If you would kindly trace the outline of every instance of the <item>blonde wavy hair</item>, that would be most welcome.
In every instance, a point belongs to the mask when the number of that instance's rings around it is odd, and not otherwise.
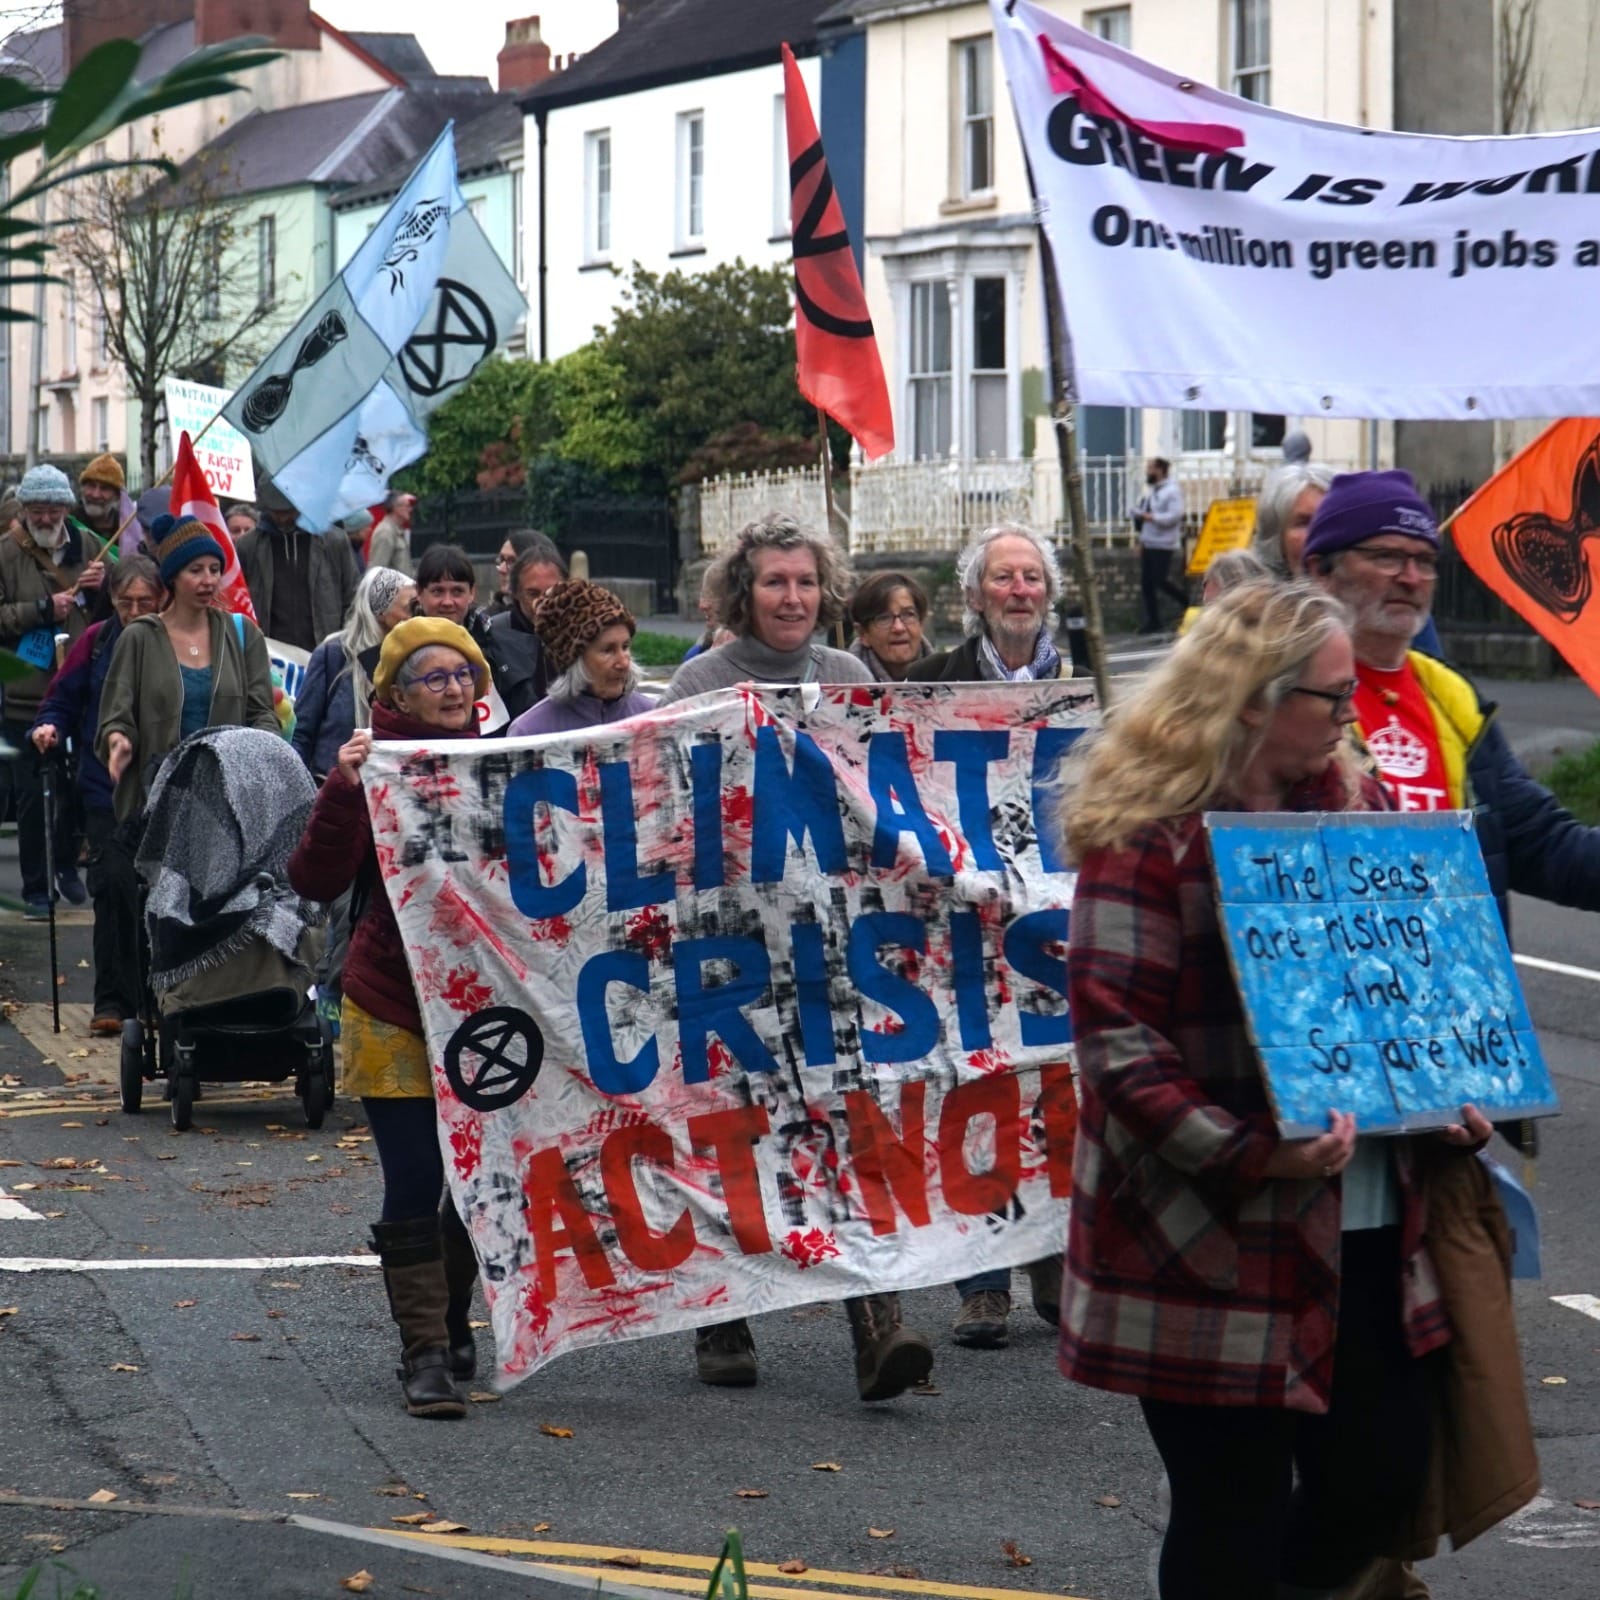
[[[1226,795],[1254,753],[1264,732],[1240,720],[1250,706],[1270,710],[1298,683],[1310,659],[1336,634],[1350,630],[1350,614],[1337,599],[1310,584],[1262,579],[1234,588],[1203,609],[1192,628],[1136,691],[1108,714],[1102,732],[1081,742],[1064,765],[1058,820],[1074,865],[1091,849],[1121,847],[1143,824],[1207,807]],[[1344,776],[1347,803],[1357,791],[1355,759],[1346,745],[1335,758]]]
[[[815,560],[820,592],[817,628],[827,630],[844,617],[855,579],[847,559],[829,536],[808,529],[786,513],[770,512],[741,530],[730,549],[709,567],[704,578],[704,593],[720,625],[742,636],[751,633],[752,600],[755,578],[754,553],[770,550],[810,550]]]

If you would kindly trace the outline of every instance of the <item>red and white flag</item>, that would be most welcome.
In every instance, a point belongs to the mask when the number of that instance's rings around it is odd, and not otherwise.
[[[223,603],[229,611],[258,622],[235,547],[222,514],[195,455],[189,432],[181,432],[173,473],[170,510],[175,517],[191,516],[205,525],[222,548],[224,564],[222,591]]]

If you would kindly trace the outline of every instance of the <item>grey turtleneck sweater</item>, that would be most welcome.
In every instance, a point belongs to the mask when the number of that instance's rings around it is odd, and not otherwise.
[[[695,695],[745,682],[792,684],[807,682],[835,684],[874,681],[864,664],[849,653],[828,647],[814,640],[796,650],[787,652],[775,651],[750,634],[681,663],[658,703],[658,707]]]

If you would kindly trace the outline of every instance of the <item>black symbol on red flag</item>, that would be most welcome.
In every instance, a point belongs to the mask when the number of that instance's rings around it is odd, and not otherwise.
[[[791,195],[800,214],[793,236],[797,300],[804,315],[818,328],[842,337],[871,339],[875,329],[866,313],[848,235],[842,226],[824,234],[821,230],[836,196],[820,138],[791,163]],[[816,176],[807,198],[805,190],[814,172]]]

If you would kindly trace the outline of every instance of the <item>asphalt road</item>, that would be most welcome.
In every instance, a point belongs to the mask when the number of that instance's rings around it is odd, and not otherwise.
[[[38,1561],[58,1561],[115,1600],[343,1594],[339,1580],[366,1570],[374,1596],[572,1595],[585,1569],[658,1592],[704,1591],[703,1563],[736,1524],[753,1562],[807,1562],[805,1575],[757,1574],[758,1595],[945,1593],[952,1600],[998,1600],[1012,1592],[1143,1600],[1158,1520],[1156,1463],[1132,1403],[1068,1385],[1055,1371],[1052,1333],[1028,1311],[1022,1275],[1010,1350],[966,1353],[950,1343],[951,1291],[909,1295],[910,1319],[936,1340],[935,1390],[868,1409],[855,1400],[843,1314],[818,1307],[757,1319],[763,1381],[752,1391],[709,1391],[695,1382],[688,1339],[675,1336],[572,1355],[454,1425],[409,1420],[398,1407],[393,1336],[376,1272],[350,1265],[149,1268],[152,1259],[231,1261],[360,1253],[380,1182],[355,1106],[341,1102],[321,1133],[308,1133],[288,1092],[253,1098],[211,1090],[189,1135],[173,1134],[158,1102],[137,1119],[118,1113],[106,1057],[86,1056],[82,1033],[40,1034],[50,989],[43,929],[0,913],[0,991],[45,1050],[0,1025],[0,1186],[37,1218],[0,1217],[0,1596]],[[1600,1589],[1600,1512],[1574,1502],[1600,1502],[1600,1321],[1552,1297],[1599,1294],[1600,979],[1526,967],[1526,995],[1564,1100],[1538,1166],[1546,1277],[1517,1287],[1528,1387],[1547,1482],[1543,1501],[1461,1553],[1428,1565],[1435,1595],[1453,1600],[1588,1599]],[[1514,932],[1521,953],[1569,966],[1600,969],[1600,926],[1593,917],[1521,902]],[[397,1550],[351,1537],[424,1510],[465,1526],[453,1545]],[[63,999],[88,1001],[88,927],[62,928]],[[26,1255],[90,1263],[82,1269],[21,1274],[5,1266]],[[550,1578],[481,1561],[525,1560],[535,1550],[563,1570]]]

